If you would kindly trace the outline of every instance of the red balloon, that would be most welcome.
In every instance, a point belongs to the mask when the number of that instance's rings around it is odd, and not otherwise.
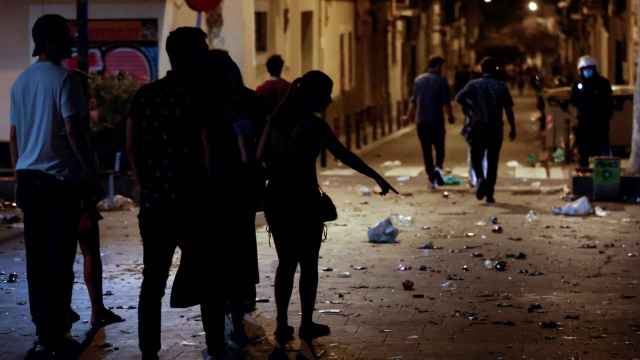
[[[187,5],[193,10],[196,11],[206,12],[215,10],[220,4],[223,0],[186,0]]]

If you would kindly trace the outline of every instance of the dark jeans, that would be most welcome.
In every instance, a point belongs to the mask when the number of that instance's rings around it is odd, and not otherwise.
[[[487,197],[493,197],[496,185],[500,153],[503,140],[502,132],[478,132],[473,134],[471,145],[471,160],[473,169],[479,181],[483,181],[483,186],[485,186]],[[487,161],[487,170],[485,175],[483,165],[483,159],[486,153]]]
[[[27,170],[17,172],[17,201],[24,214],[24,236],[26,251],[27,275],[31,316],[36,328],[36,333],[43,344],[55,346],[72,327],[69,311],[71,305],[74,276],[73,268],[77,246],[77,234],[80,212],[80,199],[76,187],[44,172]]]
[[[590,156],[611,156],[611,150],[609,142],[609,131],[606,129],[591,129],[587,127],[578,127],[576,134],[577,136],[579,159],[579,166],[582,168],[589,168],[589,160]]]
[[[421,143],[426,172],[430,181],[434,181],[434,172],[436,167],[442,169],[445,157],[445,133],[444,129],[439,129],[419,124],[418,123],[417,130],[419,139]],[[435,166],[434,164],[433,151],[435,151]]]
[[[143,245],[143,277],[138,308],[139,344],[140,350],[146,354],[157,354],[161,348],[161,325],[162,299],[165,293],[166,285],[175,251],[182,241],[194,241],[193,236],[203,236],[195,227],[202,224],[197,221],[188,222],[190,214],[180,214],[181,210],[172,207],[165,209],[142,209],[139,215],[139,224]],[[206,341],[209,352],[215,356],[224,349],[224,299],[220,295],[217,299],[201,304],[202,321],[206,336]],[[194,278],[193,282],[199,282],[208,278],[204,274],[202,278]]]

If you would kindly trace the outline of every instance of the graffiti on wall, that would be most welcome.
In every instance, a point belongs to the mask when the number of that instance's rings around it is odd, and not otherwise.
[[[146,83],[158,79],[158,60],[159,56],[158,39],[158,27],[156,19],[125,19],[121,20],[89,20],[89,69],[90,73],[107,74],[113,74],[125,73],[142,83]],[[71,59],[65,61],[65,66],[70,69],[75,69],[78,65],[76,54]],[[69,24],[74,32],[77,27],[74,20]]]

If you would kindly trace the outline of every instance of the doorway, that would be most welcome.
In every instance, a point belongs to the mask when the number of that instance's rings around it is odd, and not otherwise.
[[[301,71],[303,74],[313,69],[314,47],[313,17],[313,11],[304,11],[301,15]]]

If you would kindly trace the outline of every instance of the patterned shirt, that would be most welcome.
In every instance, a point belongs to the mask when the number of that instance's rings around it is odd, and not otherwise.
[[[466,113],[472,117],[471,121],[474,127],[482,127],[488,129],[501,131],[503,128],[503,116],[505,109],[514,107],[514,103],[508,88],[504,82],[496,79],[490,75],[486,75],[481,78],[473,80],[466,85],[456,96],[456,101],[462,105]]]
[[[135,162],[141,187],[141,204],[143,208],[172,206],[179,203],[202,197],[207,173],[202,137],[205,126],[204,111],[204,102],[197,94],[197,89],[173,72],[169,72],[165,78],[142,87],[134,97],[130,113],[133,123]]]

